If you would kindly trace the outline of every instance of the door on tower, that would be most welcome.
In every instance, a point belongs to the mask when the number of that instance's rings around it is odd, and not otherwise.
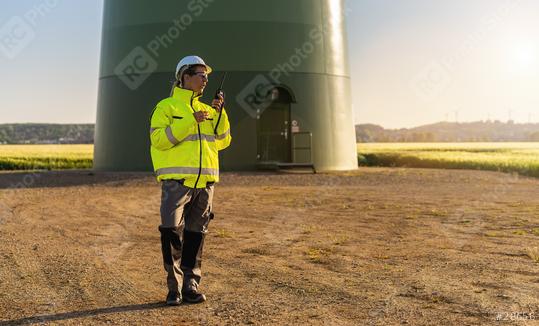
[[[257,123],[257,145],[258,153],[257,158],[260,163],[288,163],[292,161],[292,150],[291,146],[292,142],[290,125],[291,111],[291,106],[293,99],[288,90],[282,87],[274,87],[269,91],[268,98],[267,107],[259,113]]]

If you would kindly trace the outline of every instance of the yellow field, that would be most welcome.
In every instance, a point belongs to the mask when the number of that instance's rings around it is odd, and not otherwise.
[[[488,170],[508,172],[515,172],[526,175],[539,177],[539,143],[358,143],[357,147],[359,164],[366,166],[394,166],[436,168],[469,169]],[[0,170],[47,169],[84,169],[92,167],[93,151],[93,145],[0,145]]]
[[[92,167],[93,153],[93,144],[86,145],[0,145],[0,170],[52,169],[84,169]]]
[[[370,166],[395,166],[439,168],[471,169],[488,170],[519,173],[523,175],[539,176],[539,143],[367,143],[357,144],[360,164]]]

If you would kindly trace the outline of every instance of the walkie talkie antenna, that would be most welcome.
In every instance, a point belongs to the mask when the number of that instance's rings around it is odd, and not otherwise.
[[[215,94],[214,99],[219,99],[219,95],[221,95],[224,101],[220,104],[219,109],[219,116],[214,128],[214,134],[217,135],[217,128],[219,124],[222,115],[223,107],[225,103],[225,94],[223,90],[224,83],[228,74],[226,71],[221,81],[220,85]]]
[[[223,89],[224,83],[228,74],[228,72],[225,72],[225,73],[221,81],[218,91]]]

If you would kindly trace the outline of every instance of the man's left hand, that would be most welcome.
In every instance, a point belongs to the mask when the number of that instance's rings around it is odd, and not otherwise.
[[[219,99],[214,99],[212,102],[211,106],[218,112],[220,112],[220,110],[224,101],[222,94],[218,94]]]

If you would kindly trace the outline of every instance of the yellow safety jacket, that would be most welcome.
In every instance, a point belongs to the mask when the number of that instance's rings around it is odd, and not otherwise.
[[[210,106],[199,101],[200,95],[196,96],[193,91],[176,87],[172,96],[159,102],[153,112],[150,121],[151,156],[155,173],[158,181],[169,179],[184,180],[184,185],[191,188],[204,188],[208,182],[219,182],[219,172],[218,151],[227,148],[231,142],[230,125],[225,109],[222,109],[220,114]],[[197,111],[209,111],[209,118],[198,124],[192,114]]]

